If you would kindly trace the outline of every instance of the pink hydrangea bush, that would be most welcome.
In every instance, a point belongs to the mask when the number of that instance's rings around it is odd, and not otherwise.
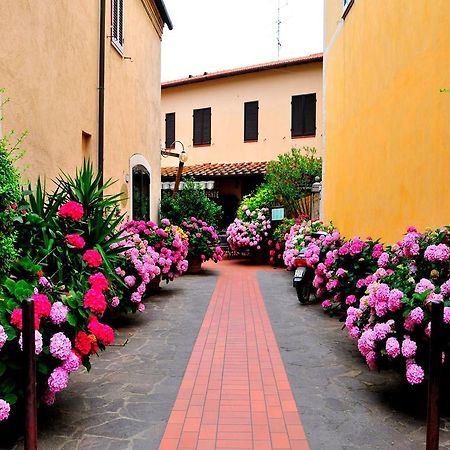
[[[296,223],[290,228],[289,232],[285,237],[285,250],[283,254],[283,261],[288,270],[292,270],[294,266],[294,260],[301,250],[314,240],[311,234],[320,231],[326,232],[330,234],[334,233],[333,238],[339,238],[338,231],[334,230],[332,225],[325,225],[322,221],[316,220],[296,220]]]
[[[365,358],[370,368],[392,365],[399,367],[404,371],[406,379],[410,384],[419,384],[424,381],[426,364],[428,359],[431,313],[431,303],[444,302],[443,320],[445,341],[442,347],[447,354],[450,334],[450,266],[449,227],[420,233],[414,228],[410,228],[402,240],[382,252],[377,261],[378,266],[377,273],[381,269],[386,272],[385,276],[372,279],[363,295],[358,297],[356,302],[347,311],[345,326],[351,338],[356,340],[360,352]]]
[[[189,244],[188,237],[181,228],[171,224],[168,219],[162,219],[160,227],[154,221],[131,221],[124,224],[122,228],[128,232],[134,234],[138,234],[142,240],[152,247],[154,251],[158,253],[158,258],[154,261],[160,270],[161,278],[167,282],[172,281],[187,271],[188,266],[187,257]]]
[[[188,260],[199,259],[203,262],[210,260],[217,263],[223,259],[223,251],[220,246],[219,238],[215,228],[204,221],[195,217],[192,217],[188,220],[184,220],[180,225],[180,227],[184,232],[188,238]]]
[[[251,211],[246,205],[242,205],[242,216],[234,220],[227,228],[227,240],[232,251],[246,255],[260,251],[267,252],[272,226],[271,221],[268,215],[269,211],[268,208],[262,208]]]

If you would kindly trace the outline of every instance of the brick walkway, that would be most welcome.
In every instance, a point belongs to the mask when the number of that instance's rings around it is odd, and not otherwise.
[[[208,449],[309,449],[286,373],[253,268],[231,262],[223,261],[220,266],[220,275],[197,339],[164,435],[159,450]]]

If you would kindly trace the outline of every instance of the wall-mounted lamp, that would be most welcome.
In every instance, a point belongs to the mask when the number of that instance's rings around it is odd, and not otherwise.
[[[176,140],[170,145],[175,147],[177,142],[181,145],[182,149],[180,153],[172,152],[165,150],[166,149],[161,150],[161,155],[164,157],[171,156],[179,158],[179,164],[175,182],[173,190],[173,199],[175,196],[179,189],[180,182],[184,164],[188,159],[188,155],[185,149],[184,144],[180,141]]]

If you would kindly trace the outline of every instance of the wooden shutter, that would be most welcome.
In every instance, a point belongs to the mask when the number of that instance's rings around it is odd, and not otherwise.
[[[175,146],[174,141],[175,143],[175,114],[174,112],[172,113],[168,113],[166,114],[165,123],[165,147],[168,148],[174,148]]]
[[[292,98],[291,107],[292,111],[291,118],[291,137],[306,136],[310,136],[315,135],[316,129],[316,93],[310,94],[294,96]]]
[[[194,110],[193,119],[193,145],[209,145],[211,142],[211,107],[207,108],[199,109]]]
[[[258,101],[253,101],[251,102],[246,102],[244,105],[244,141],[253,141],[258,140],[258,110],[259,108]]]

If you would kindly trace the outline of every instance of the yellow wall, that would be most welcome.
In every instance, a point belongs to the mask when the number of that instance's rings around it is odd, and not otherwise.
[[[278,154],[288,152],[290,148],[307,146],[314,147],[321,153],[322,115],[321,107],[322,101],[322,63],[312,63],[237,76],[162,89],[162,134],[163,146],[165,141],[165,113],[176,112],[176,126],[175,133],[176,139],[182,141],[187,150],[189,159],[186,165],[191,165],[210,162],[217,163],[227,163],[255,161],[268,161],[276,158]],[[291,96],[308,93],[317,93],[316,138],[291,138]],[[193,148],[193,109],[211,107],[212,111],[211,122],[211,146]],[[259,135],[258,142],[244,142],[243,136],[244,118],[244,102],[259,100]],[[175,158],[166,158],[161,161],[162,166],[171,166],[179,164]]]
[[[447,0],[392,0],[388,1],[356,0],[345,20],[341,20],[342,0],[325,0],[324,98],[325,122],[324,144],[325,162],[324,185],[324,218],[332,221],[347,236],[356,235],[378,237],[389,243],[398,240],[409,225],[415,225],[420,229],[450,224],[450,4]]]
[[[28,134],[22,146],[26,152],[21,164],[25,167],[24,178],[34,182],[39,174],[53,179],[61,170],[71,173],[80,166],[84,157],[89,157],[97,164],[98,69],[99,2],[64,0],[52,1],[20,0],[1,0],[0,5],[0,43],[0,85],[11,100],[4,108],[3,134],[14,128],[18,132],[27,130]],[[105,109],[105,134],[104,163],[105,179],[111,177],[118,180],[115,190],[124,190],[128,197],[130,184],[125,184],[125,177],[130,171],[130,157],[136,153],[142,154],[150,164],[152,179],[152,217],[157,218],[160,189],[160,39],[162,24],[158,15],[150,12],[155,9],[151,0],[126,0],[124,15],[124,56],[131,57],[133,62],[124,58],[106,41]],[[106,22],[106,35],[110,34],[111,1],[107,1]],[[87,148],[83,150],[82,131],[91,134]],[[129,201],[123,203],[124,209],[129,209]]]

